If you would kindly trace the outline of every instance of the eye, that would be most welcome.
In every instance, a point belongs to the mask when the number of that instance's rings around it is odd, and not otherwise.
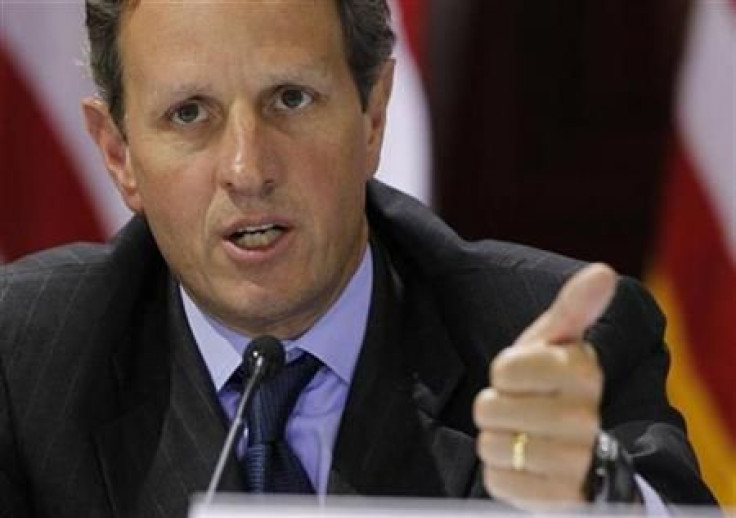
[[[314,96],[303,89],[291,87],[280,90],[277,96],[275,108],[281,111],[295,111],[305,108],[314,102]]]
[[[207,116],[207,112],[200,102],[190,101],[176,107],[169,115],[170,120],[176,124],[184,126],[189,125],[206,120]]]

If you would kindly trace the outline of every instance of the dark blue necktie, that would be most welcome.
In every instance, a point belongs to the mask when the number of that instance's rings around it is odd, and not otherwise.
[[[305,470],[285,439],[285,429],[287,421],[300,394],[319,369],[321,365],[320,361],[305,352],[299,359],[286,365],[276,376],[263,382],[254,394],[247,412],[248,444],[242,460],[247,490],[253,493],[291,493],[312,494],[314,490]],[[237,377],[242,385],[242,374],[236,372],[231,382],[238,383]]]

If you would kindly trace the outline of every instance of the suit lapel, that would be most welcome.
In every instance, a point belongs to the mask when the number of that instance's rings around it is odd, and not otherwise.
[[[443,425],[438,419],[465,372],[463,364],[451,347],[440,319],[432,304],[430,294],[423,291],[422,287],[403,284],[378,243],[374,243],[374,284],[368,328],[351,387],[336,444],[328,489],[329,493],[350,494],[437,496],[466,496],[476,465],[474,440],[470,435]]]
[[[114,360],[114,370],[118,381],[121,411],[117,418],[98,429],[95,436],[99,458],[113,508],[118,515],[184,516],[191,493],[205,491],[226,433],[225,420],[185,318],[177,286],[164,275],[157,289],[147,298],[141,313],[142,323],[140,335],[125,339]],[[242,490],[243,484],[235,462],[232,458],[220,486],[222,490]]]
[[[465,496],[477,464],[471,434],[443,424],[451,403],[468,414],[470,403],[456,396],[464,375],[464,366],[451,346],[431,296],[423,286],[405,285],[378,244],[374,244],[375,281],[368,328],[334,450],[329,492],[392,495]],[[225,420],[185,318],[178,291],[164,266],[155,273],[148,272],[131,299],[132,315],[117,315],[109,320],[124,321],[130,335],[121,334],[109,371],[100,374],[115,380],[117,392],[110,418],[93,431],[100,467],[115,515],[184,516],[190,494],[205,490],[226,433]],[[232,457],[221,483],[221,490],[240,491],[244,484]]]

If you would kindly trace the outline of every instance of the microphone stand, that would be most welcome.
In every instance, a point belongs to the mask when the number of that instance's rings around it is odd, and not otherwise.
[[[227,437],[223,446],[204,499],[204,506],[208,507],[211,503],[222,476],[229,456],[237,440],[242,436],[244,424],[243,417],[256,388],[264,378],[271,377],[283,367],[285,362],[284,347],[279,340],[271,336],[266,335],[253,339],[245,352],[242,366],[249,375],[245,384],[241,398],[229,429]]]

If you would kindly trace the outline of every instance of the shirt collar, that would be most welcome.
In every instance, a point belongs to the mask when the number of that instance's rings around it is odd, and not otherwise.
[[[337,300],[328,310],[309,330],[296,340],[283,341],[287,354],[287,361],[291,361],[305,351],[316,357],[346,384],[350,384],[364,337],[368,318],[373,280],[372,252],[368,245],[358,268]],[[200,310],[180,285],[180,290],[187,319],[203,359],[218,392],[241,363],[243,354],[251,338],[234,331]]]

